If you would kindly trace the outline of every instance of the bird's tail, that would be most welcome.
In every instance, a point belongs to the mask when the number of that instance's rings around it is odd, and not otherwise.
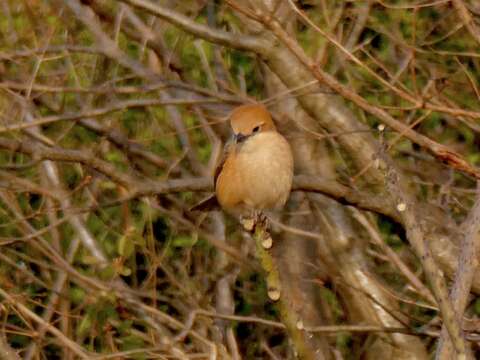
[[[214,193],[213,195],[211,195],[205,199],[204,199],[192,207],[191,206],[190,211],[210,211],[219,209],[220,206],[216,197]]]

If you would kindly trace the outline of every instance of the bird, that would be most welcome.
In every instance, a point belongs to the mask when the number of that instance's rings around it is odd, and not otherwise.
[[[211,210],[220,207],[228,213],[243,218],[253,218],[264,211],[283,208],[286,203],[292,187],[294,165],[292,151],[288,142],[277,130],[270,114],[263,104],[247,104],[235,108],[229,116],[230,124],[233,135],[230,141],[226,144],[223,155],[215,171],[214,184],[215,194],[194,206],[191,210]]]

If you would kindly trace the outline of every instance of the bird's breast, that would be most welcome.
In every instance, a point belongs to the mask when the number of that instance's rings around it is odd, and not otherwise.
[[[236,153],[236,175],[239,181],[239,187],[242,188],[243,201],[247,207],[258,209],[264,209],[280,207],[284,205],[287,199],[291,189],[293,174],[293,159],[290,146],[283,136],[276,132],[264,132],[253,136],[240,146]]]

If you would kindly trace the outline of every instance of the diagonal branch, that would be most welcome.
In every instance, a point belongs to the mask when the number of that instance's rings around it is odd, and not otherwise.
[[[41,324],[51,333],[58,339],[58,341],[70,349],[81,359],[89,359],[91,358],[82,347],[72,340],[64,335],[62,332],[52,325],[43,321],[43,319],[36,314],[27,307],[17,300],[11,295],[0,287],[0,296],[6,301],[16,308],[27,318],[31,319],[35,322]]]
[[[458,358],[466,360],[467,352],[467,348],[465,340],[461,331],[460,321],[457,317],[453,305],[448,296],[448,291],[444,275],[435,262],[427,236],[419,221],[418,211],[419,207],[416,201],[404,186],[405,182],[401,180],[401,175],[397,172],[385,154],[381,152],[381,156],[387,168],[386,185],[401,217],[410,243],[416,254],[421,261],[427,279],[431,286],[439,307],[442,317],[443,323],[447,330]]]
[[[455,7],[468,30],[479,45],[480,43],[480,31],[479,27],[477,27],[469,11],[462,0],[452,0],[452,2]]]
[[[262,53],[270,45],[258,37],[236,34],[213,28],[196,22],[190,18],[182,14],[159,4],[144,0],[121,0],[121,1],[148,12],[177,26],[181,29],[211,42],[241,50],[253,51],[257,53]]]

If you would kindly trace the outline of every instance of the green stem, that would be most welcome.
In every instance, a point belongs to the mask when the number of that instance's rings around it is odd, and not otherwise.
[[[271,240],[271,236],[267,229],[265,222],[258,221],[255,225],[253,234],[253,238],[256,244],[257,256],[266,275],[268,297],[275,302],[280,311],[281,320],[285,325],[294,345],[296,353],[299,359],[311,360],[310,359],[323,359],[323,354],[316,354],[316,350],[311,348],[308,344],[306,331],[304,329],[304,324],[297,311],[291,305],[288,292],[284,291],[281,284],[281,279],[276,260],[272,253],[272,249],[274,245]]]

